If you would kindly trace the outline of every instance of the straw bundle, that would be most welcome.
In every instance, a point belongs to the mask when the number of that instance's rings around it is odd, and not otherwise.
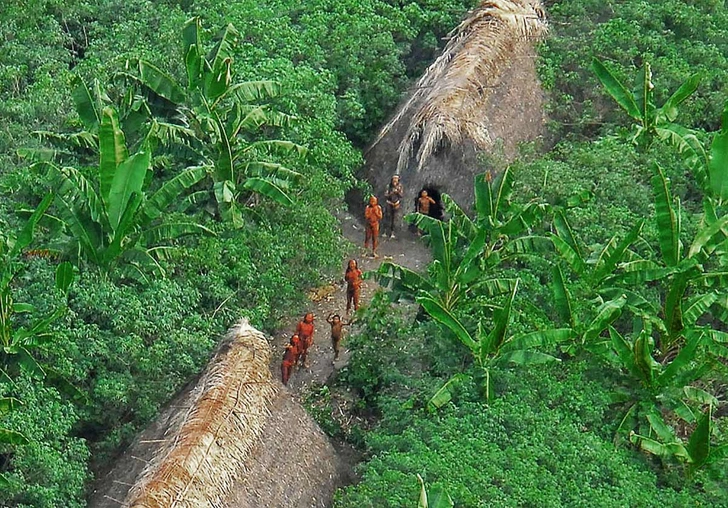
[[[412,119],[399,147],[398,172],[403,172],[418,146],[416,155],[417,169],[421,169],[430,157],[444,144],[460,144],[465,140],[471,140],[478,149],[485,149],[491,140],[483,122],[482,108],[491,88],[493,88],[502,72],[507,66],[517,44],[525,39],[542,37],[546,31],[545,15],[540,0],[495,0],[481,2],[450,35],[450,39],[442,54],[428,69],[418,82],[415,92],[395,116],[382,130],[374,143],[378,143],[402,117],[412,113]],[[418,107],[414,114],[409,110]]]
[[[269,364],[270,349],[263,334],[253,328],[244,320],[232,329],[199,383],[195,401],[182,419],[169,446],[165,447],[144,471],[141,478],[130,492],[125,505],[135,508],[188,508],[224,506],[232,487],[243,471],[245,462],[258,439],[269,413],[268,404],[278,391],[271,379]]]

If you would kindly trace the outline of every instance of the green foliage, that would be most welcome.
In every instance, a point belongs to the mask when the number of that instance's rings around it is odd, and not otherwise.
[[[151,159],[151,148],[146,144],[134,155],[129,156],[124,135],[119,125],[118,116],[114,109],[108,107],[103,110],[99,130],[99,164],[96,178],[88,179],[79,170],[69,167],[60,168],[48,162],[50,179],[56,190],[62,218],[69,233],[69,252],[79,252],[83,259],[100,268],[104,274],[110,275],[123,260],[144,275],[143,268],[162,271],[152,252],[163,242],[189,233],[212,232],[200,224],[190,221],[170,222],[159,219],[184,190],[194,185],[206,176],[206,171],[202,167],[189,168],[164,184],[154,193],[148,191]]]
[[[726,28],[728,24],[728,15],[722,1],[687,2],[680,0],[657,2],[630,0],[614,4],[593,0],[566,0],[549,5],[551,35],[542,46],[540,72],[542,81],[551,92],[550,113],[559,133],[574,132],[594,137],[603,129],[622,122],[604,102],[604,93],[597,85],[597,79],[590,71],[590,64],[593,57],[611,62],[610,68],[616,77],[632,75],[648,61],[661,72],[654,79],[654,98],[656,104],[664,104],[672,92],[696,73],[702,76],[701,85],[696,94],[680,108],[684,124],[709,130],[715,128],[714,112],[722,108],[728,93],[725,86],[728,69]]]
[[[402,399],[379,405],[385,410],[378,426],[366,434],[367,453],[371,459],[361,469],[362,481],[339,492],[335,506],[410,506],[421,491],[415,476],[420,473],[426,482],[444,487],[457,506],[510,506],[517,504],[548,506],[622,506],[636,504],[652,506],[721,502],[719,493],[713,496],[692,488],[674,489],[670,487],[633,451],[614,448],[611,442],[603,437],[607,403],[603,376],[589,369],[585,363],[572,362],[552,368],[544,366],[528,370],[498,372],[499,391],[504,395],[486,405],[470,401],[467,391],[461,394],[457,402],[434,415]],[[379,359],[386,362],[387,352]]]

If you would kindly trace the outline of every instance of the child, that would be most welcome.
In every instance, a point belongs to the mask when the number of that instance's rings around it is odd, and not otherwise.
[[[430,206],[435,204],[436,202],[433,198],[429,196],[427,190],[423,189],[420,193],[420,196],[417,202],[417,207],[416,211],[424,215],[430,215]]]
[[[343,322],[338,314],[329,314],[327,321],[331,327],[331,335],[332,345],[335,355],[332,364],[339,358],[339,354],[340,350],[339,347],[342,337],[343,327],[351,324],[351,321],[347,322]]]
[[[303,320],[298,323],[296,330],[296,334],[298,334],[301,342],[300,355],[300,362],[305,368],[309,368],[309,364],[307,358],[308,349],[313,345],[314,323],[314,317],[313,313],[306,313]]]
[[[287,386],[293,367],[296,365],[300,351],[300,338],[298,334],[294,334],[290,339],[290,343],[285,346],[283,361],[281,367],[282,383]]]
[[[358,310],[359,306],[360,291],[362,283],[362,272],[358,267],[357,261],[353,259],[350,259],[345,273],[345,280],[347,283],[347,300],[346,313],[349,314],[353,302],[354,309],[355,313]]]
[[[382,208],[378,203],[378,199],[374,196],[369,197],[369,203],[365,209],[365,216],[366,226],[364,248],[366,249],[371,238],[372,250],[372,257],[377,258],[379,257],[377,253],[379,230],[379,223],[383,217],[383,212]]]

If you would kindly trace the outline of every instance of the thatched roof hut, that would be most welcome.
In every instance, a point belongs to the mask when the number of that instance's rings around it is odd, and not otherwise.
[[[393,117],[383,128],[366,154],[367,163],[364,177],[371,182],[378,194],[383,193],[392,175],[398,172],[412,200],[421,188],[432,187],[448,193],[464,206],[472,202],[473,176],[484,169],[477,165],[477,152],[487,152],[497,146],[505,158],[512,158],[516,153],[519,142],[537,139],[543,132],[543,97],[536,74],[534,45],[546,32],[545,14],[540,0],[494,0],[481,2],[450,35],[450,39],[441,56],[431,65]]]
[[[185,391],[139,436],[110,473],[101,479],[88,504],[92,507],[173,508],[287,506],[324,506],[323,501],[330,498],[339,482],[339,465],[333,448],[316,424],[271,375],[269,366],[271,350],[265,336],[244,321],[232,328],[197,383]]]

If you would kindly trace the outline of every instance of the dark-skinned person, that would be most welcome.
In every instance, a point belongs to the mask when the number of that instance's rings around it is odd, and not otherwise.
[[[313,344],[314,324],[314,314],[309,312],[305,314],[304,318],[299,322],[296,328],[296,332],[299,336],[301,341],[300,356],[299,363],[303,365],[306,369],[310,366],[307,358],[308,350]]]
[[[362,271],[358,268],[358,264],[356,260],[350,258],[345,274],[345,280],[347,284],[347,298],[346,313],[349,314],[352,306],[352,304],[355,312],[358,310],[359,306],[360,293],[362,284]]]
[[[281,369],[282,383],[287,386],[289,380],[294,367],[297,363],[300,352],[300,348],[301,342],[298,334],[294,334],[291,338],[289,344],[286,344]]]
[[[378,204],[378,200],[375,196],[371,196],[364,212],[365,220],[365,237],[364,248],[367,249],[369,243],[371,240],[372,249],[371,253],[372,257],[377,258],[379,257],[377,253],[378,242],[380,223],[383,217],[383,211],[381,205]]]
[[[351,321],[347,322],[342,321],[340,316],[337,314],[329,314],[326,320],[331,326],[331,335],[332,347],[334,351],[334,357],[332,364],[339,358],[340,350],[340,344],[343,333],[343,327],[351,325]]]
[[[399,175],[393,175],[385,193],[388,215],[387,225],[389,226],[390,238],[395,239],[395,230],[397,226],[399,213],[401,206],[401,201],[404,196],[403,186],[401,185]]]

